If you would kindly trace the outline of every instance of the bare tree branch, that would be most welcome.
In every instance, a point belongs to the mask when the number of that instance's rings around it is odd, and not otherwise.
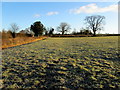
[[[12,23],[11,26],[10,30],[11,30],[12,37],[15,38],[16,37],[16,33],[19,29],[19,27],[16,23]]]
[[[96,15],[94,16],[87,16],[85,19],[86,23],[91,30],[93,31],[94,35],[96,35],[96,31],[101,30],[103,25],[103,22],[105,18],[104,16]]]
[[[70,29],[71,29],[69,24],[68,24],[64,22],[63,21],[60,25],[60,26],[57,27],[57,29],[60,33],[61,31],[63,36],[64,34],[64,33],[68,31]]]

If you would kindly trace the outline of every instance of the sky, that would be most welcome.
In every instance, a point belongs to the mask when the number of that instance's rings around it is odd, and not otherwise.
[[[104,30],[103,30],[98,33],[109,33],[113,34],[114,33],[118,33],[118,6],[117,2],[2,2],[2,30],[3,28],[6,30],[10,29],[10,24],[15,23],[19,26],[20,30],[25,30],[23,29],[27,28],[36,21],[41,21],[44,25],[46,27],[52,27],[55,29],[59,26],[61,22],[65,22],[69,24],[71,27],[71,33],[75,28],[77,32],[78,31],[83,27],[84,29],[86,26],[84,20],[86,16],[97,15],[101,15],[106,17],[105,20]]]
[[[118,2],[120,0],[2,0],[0,1],[7,2],[94,2],[92,1],[99,2]]]

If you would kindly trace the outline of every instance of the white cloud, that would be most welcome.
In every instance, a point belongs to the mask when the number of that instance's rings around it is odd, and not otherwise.
[[[47,14],[48,16],[60,14],[57,12],[48,12]]]
[[[98,13],[111,12],[117,12],[118,8],[118,5],[112,5],[104,7],[100,7],[98,6],[94,3],[92,4],[87,4],[89,5],[78,7],[80,8],[72,9],[71,8],[70,13],[78,14],[83,13]]]
[[[35,14],[34,17],[36,18],[40,17],[40,14]]]

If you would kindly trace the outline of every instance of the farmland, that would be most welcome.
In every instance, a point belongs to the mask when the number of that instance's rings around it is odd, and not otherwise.
[[[69,89],[90,88],[120,88],[120,63],[119,59],[120,54],[118,52],[118,36],[109,36],[107,37],[72,37],[66,38],[60,37],[49,38],[45,40],[36,41],[36,42],[30,44],[18,46],[16,47],[5,49],[2,52],[2,72],[3,88],[49,88],[47,89],[54,88],[64,88]]]

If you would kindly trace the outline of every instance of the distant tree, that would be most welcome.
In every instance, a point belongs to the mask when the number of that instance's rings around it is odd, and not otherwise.
[[[88,24],[88,28],[90,28],[93,32],[94,37],[96,35],[96,31],[101,30],[102,30],[104,23],[105,16],[104,18],[104,16],[96,15],[94,16],[87,16],[85,19],[87,26]]]
[[[84,33],[85,35],[89,35],[90,33],[90,31],[89,30],[85,30]]]
[[[63,22],[60,24],[61,25],[57,27],[57,29],[60,33],[61,31],[63,36],[65,33],[66,32],[70,29],[70,25],[64,22]]]
[[[34,32],[35,33],[35,37],[36,36],[42,35],[45,30],[46,30],[44,26],[40,21],[37,21],[32,24],[34,25],[31,25],[30,30]]]
[[[16,23],[12,23],[11,26],[10,30],[11,32],[12,37],[15,38],[16,37],[16,33],[19,29],[19,27]]]
[[[8,38],[12,38],[13,36],[12,35],[12,31],[10,30],[7,31],[7,36]]]
[[[26,34],[29,34],[30,30],[30,27],[26,28],[25,27]]]
[[[2,29],[2,38],[6,38],[7,37],[6,34],[6,30],[4,29]]]
[[[87,35],[91,35],[92,33],[90,30],[82,28],[80,31],[80,34]]]
[[[48,35],[48,31],[46,29],[45,34],[46,35]]]
[[[31,29],[29,27],[24,30],[22,30],[18,33],[23,34],[30,37],[34,37],[34,32],[29,30]]]
[[[7,31],[4,29],[2,29],[2,33],[6,33]]]
[[[49,35],[50,28],[48,26],[45,31],[45,35]]]
[[[76,29],[74,28],[73,32],[71,33],[74,35],[78,34],[77,33]]]
[[[49,32],[49,36],[52,36],[54,31],[54,28],[51,28]]]

